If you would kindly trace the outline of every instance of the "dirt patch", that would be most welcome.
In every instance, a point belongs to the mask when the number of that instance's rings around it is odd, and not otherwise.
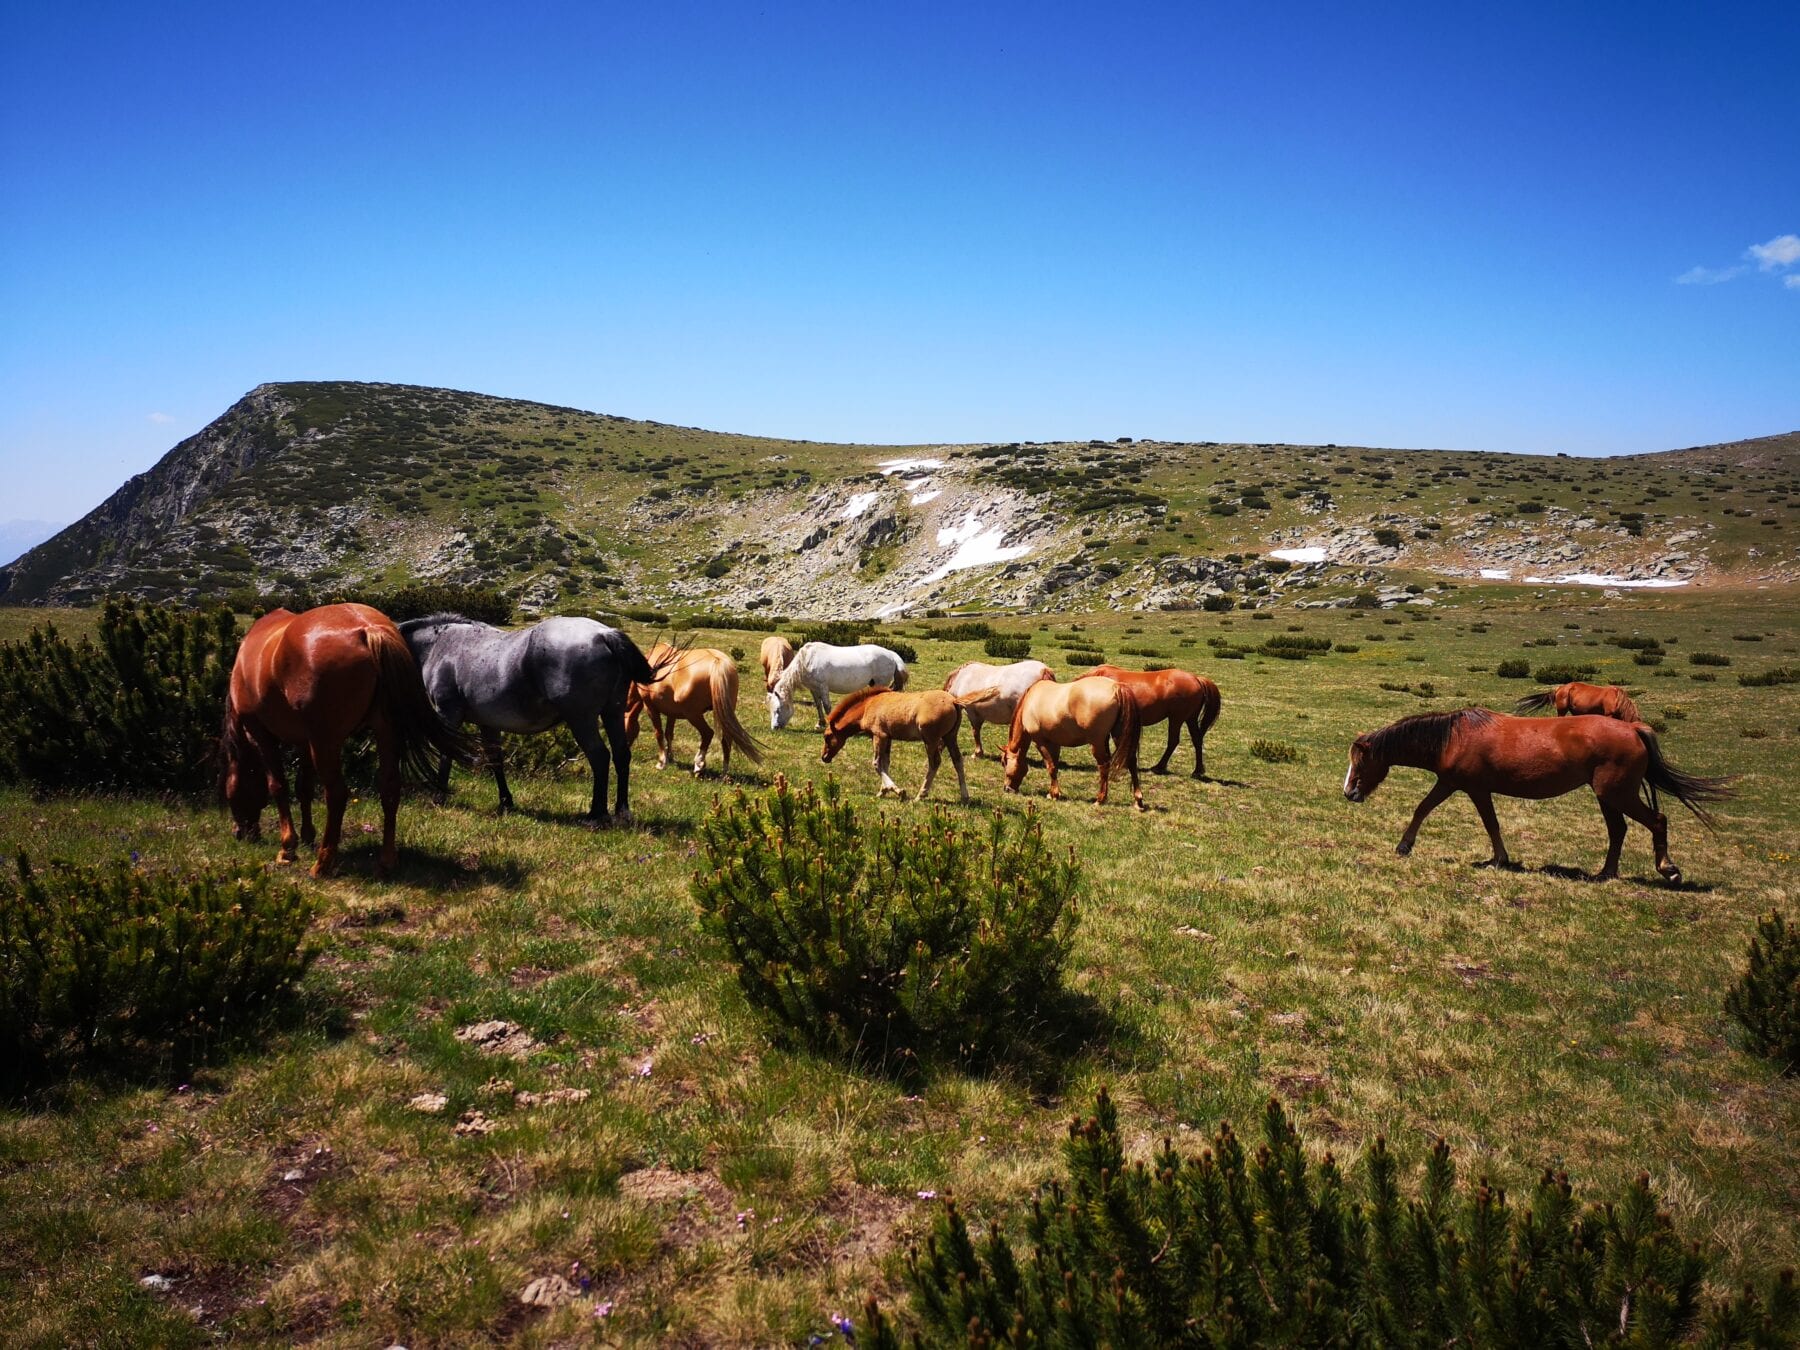
[[[704,1237],[735,1229],[737,1210],[731,1194],[715,1176],[706,1172],[685,1173],[662,1167],[649,1167],[625,1174],[619,1181],[620,1193],[644,1204],[672,1208],[665,1222],[662,1240],[666,1247],[680,1248],[695,1245]]]
[[[495,1020],[468,1025],[457,1029],[454,1034],[457,1040],[487,1054],[519,1059],[527,1057],[536,1047],[536,1041],[528,1032],[517,1024],[501,1020]]]

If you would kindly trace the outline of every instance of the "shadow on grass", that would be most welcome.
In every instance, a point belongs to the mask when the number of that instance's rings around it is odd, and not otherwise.
[[[399,852],[399,863],[393,873],[381,882],[445,890],[474,885],[495,885],[507,889],[518,889],[530,878],[532,867],[510,854],[472,850],[458,855],[427,846],[402,843]],[[380,852],[379,842],[373,839],[366,843],[347,843],[340,851],[334,878],[373,877]]]

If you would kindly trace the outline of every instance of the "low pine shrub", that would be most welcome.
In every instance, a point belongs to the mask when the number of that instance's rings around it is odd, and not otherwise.
[[[440,583],[419,583],[389,590],[334,597],[369,604],[398,623],[436,613],[457,613],[474,620],[499,626],[509,624],[513,613],[512,600],[493,587]]]
[[[29,784],[43,790],[94,788],[189,792],[208,788],[215,778],[213,754],[238,638],[235,618],[227,607],[192,612],[109,598],[103,607],[95,640],[68,641],[50,624],[32,630],[23,640],[0,645],[0,781]]]
[[[1708,667],[1727,667],[1731,665],[1731,659],[1725,655],[1709,652],[1697,651],[1689,653],[1689,661],[1692,665]]]
[[[836,646],[853,646],[867,641],[868,625],[849,621],[836,620],[802,625],[794,639],[795,647],[814,641]]]
[[[1523,659],[1510,659],[1500,662],[1495,668],[1495,673],[1499,678],[1518,679],[1530,678],[1530,663]]]
[[[924,820],[858,815],[834,779],[796,791],[779,775],[767,794],[719,800],[698,830],[704,859],[691,884],[706,927],[724,941],[737,964],[741,986],[750,1002],[811,1048],[908,1077],[933,1057],[978,1066],[1001,1055],[1049,1017],[1076,926],[1081,875],[1072,853],[1058,858],[1046,843],[1035,810],[1015,832],[997,812],[986,826],[967,830],[939,811]]]
[[[1102,651],[1092,648],[1064,648],[1062,655],[1068,663],[1075,666],[1092,666],[1105,663],[1106,658]]]
[[[288,995],[315,955],[300,944],[313,915],[313,903],[292,885],[279,885],[265,872],[208,871],[186,876],[141,871],[123,862],[97,869],[55,864],[40,873],[21,854],[11,875],[0,879],[0,1057],[28,1065],[92,1054],[173,1055],[177,1065],[193,1063],[212,1045],[250,1027]]]
[[[767,632],[774,631],[778,624],[772,619],[749,615],[720,612],[697,612],[692,614],[678,617],[672,621],[671,627],[678,631],[702,629],[734,631]]]
[[[1583,680],[1597,673],[1597,666],[1590,664],[1552,664],[1536,668],[1532,673],[1532,678],[1539,684],[1559,685],[1570,682]]]
[[[1290,763],[1298,761],[1301,757],[1297,748],[1289,744],[1259,738],[1253,740],[1249,748],[1249,753],[1254,757],[1269,763]]]
[[[1418,1198],[1402,1195],[1402,1162],[1378,1138],[1355,1187],[1330,1154],[1315,1165],[1278,1101],[1264,1110],[1261,1146],[1247,1148],[1225,1124],[1198,1158],[1181,1155],[1166,1138],[1150,1162],[1128,1163],[1114,1105],[1103,1088],[1091,1119],[1071,1121],[1064,1147],[1064,1178],[1042,1189],[1023,1219],[1020,1246],[999,1221],[977,1238],[954,1200],[946,1203],[923,1247],[910,1249],[907,1264],[915,1345],[1222,1346],[1672,1346],[1696,1337],[1716,1346],[1789,1345],[1800,1330],[1800,1294],[1790,1270],[1758,1289],[1708,1294],[1709,1262],[1698,1247],[1682,1241],[1643,1175],[1607,1203],[1580,1208],[1566,1176],[1544,1172],[1524,1206],[1485,1180],[1459,1187],[1448,1147],[1440,1141],[1428,1156]],[[866,1344],[898,1347],[897,1331],[873,1300],[866,1304]]]
[[[1267,639],[1260,648],[1263,654],[1289,659],[1304,659],[1311,654],[1329,652],[1333,646],[1328,638],[1289,634],[1280,634]]]
[[[1800,1073],[1800,930],[1790,929],[1783,914],[1772,912],[1759,921],[1757,933],[1749,945],[1746,970],[1727,995],[1724,1009],[1742,1030],[1746,1046],[1754,1053],[1775,1060],[1787,1074]]]
[[[966,620],[940,626],[932,631],[932,636],[940,640],[949,641],[980,641],[997,636],[991,624],[984,621],[972,621]],[[933,617],[933,613],[927,610],[927,617]]]
[[[986,655],[997,659],[1010,660],[1019,660],[1028,657],[1030,652],[1030,640],[1029,636],[993,635],[985,638],[983,650]]]
[[[1800,683],[1800,670],[1782,667],[1777,667],[1758,674],[1739,674],[1738,685],[1745,687],[1773,687],[1790,684]]]
[[[1633,654],[1633,664],[1640,666],[1653,666],[1660,665],[1665,657],[1661,651],[1638,651]]]
[[[1206,612],[1217,613],[1230,611],[1235,604],[1230,594],[1218,593],[1205,595],[1201,601],[1201,608]]]

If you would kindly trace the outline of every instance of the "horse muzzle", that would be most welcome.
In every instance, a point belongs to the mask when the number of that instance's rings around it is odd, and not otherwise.
[[[1359,803],[1365,799],[1366,794],[1359,788],[1346,788],[1344,792],[1345,799],[1353,803]]]

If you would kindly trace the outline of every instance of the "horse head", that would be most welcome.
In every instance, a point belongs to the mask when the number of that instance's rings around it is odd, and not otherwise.
[[[1390,767],[1386,759],[1375,753],[1369,736],[1362,736],[1353,742],[1350,752],[1349,764],[1343,787],[1344,796],[1351,802],[1361,802],[1373,793],[1385,779]]]
[[[1009,746],[1002,749],[1000,755],[1005,791],[1015,793],[1019,791],[1027,772],[1028,764],[1026,751],[1028,746],[1022,743],[1016,750]]]
[[[220,789],[233,819],[234,837],[241,841],[254,841],[260,838],[260,819],[269,802],[270,794],[266,771],[257,753],[244,734],[233,709],[228,704],[223,730],[219,741]]]
[[[769,686],[768,697],[771,730],[780,730],[789,723],[793,711],[793,689],[797,676],[798,668],[797,663],[791,662]]]

